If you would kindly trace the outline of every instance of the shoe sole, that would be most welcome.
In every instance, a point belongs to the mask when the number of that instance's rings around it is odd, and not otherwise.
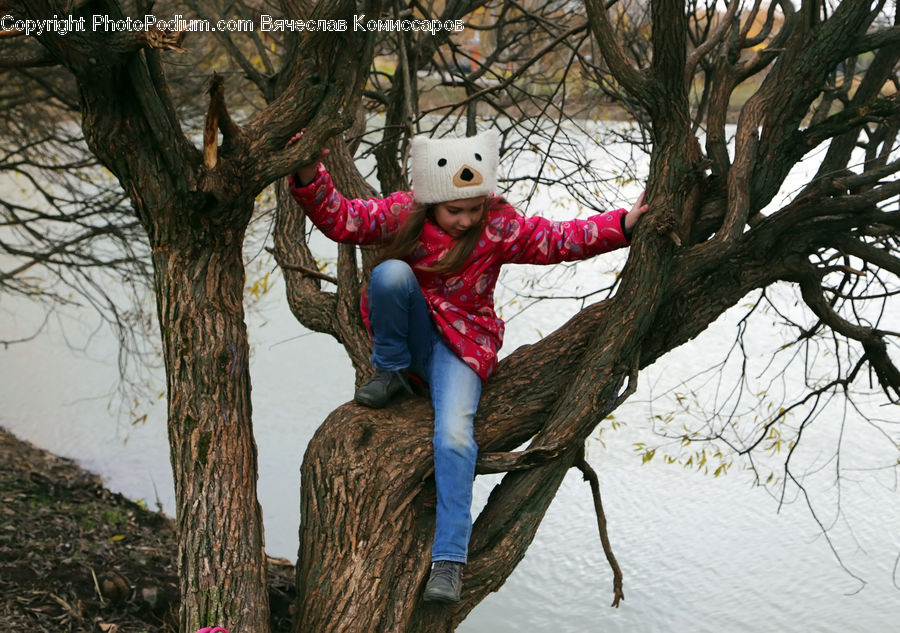
[[[458,603],[460,598],[452,595],[434,592],[426,592],[423,597],[424,601],[429,602],[436,602],[445,604]]]
[[[388,404],[389,400],[383,402],[379,400],[368,400],[363,397],[354,397],[354,402],[361,405],[369,408],[378,409],[384,408]]]

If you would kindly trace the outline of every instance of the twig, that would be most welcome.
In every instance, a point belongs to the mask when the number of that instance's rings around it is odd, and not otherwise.
[[[623,583],[623,575],[612,550],[608,535],[606,518],[603,510],[597,474],[586,461],[583,445],[579,450],[574,466],[580,470],[584,479],[590,485],[596,513],[599,533],[604,552],[614,576],[613,582],[614,590],[614,599],[611,606],[618,609],[620,601],[624,600]]]
[[[96,592],[101,606],[105,606],[106,602],[99,587],[99,584],[95,573],[92,567],[91,569],[91,574]]]
[[[266,247],[265,250],[275,256],[276,261],[282,269],[291,271],[300,272],[308,276],[320,279],[338,286],[338,282],[337,278],[333,277],[319,271],[302,266],[283,263],[274,249],[270,247]]]

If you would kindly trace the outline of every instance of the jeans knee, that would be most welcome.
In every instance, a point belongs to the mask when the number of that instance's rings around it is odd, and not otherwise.
[[[369,284],[370,292],[374,289],[376,291],[394,291],[409,287],[410,283],[417,284],[412,268],[404,261],[393,259],[389,259],[377,265],[372,271]]]
[[[433,438],[433,446],[436,453],[449,453],[464,456],[471,456],[477,454],[478,448],[471,430],[462,427],[445,429],[438,432],[436,431]]]

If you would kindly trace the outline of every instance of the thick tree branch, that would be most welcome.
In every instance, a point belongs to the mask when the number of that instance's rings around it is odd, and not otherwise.
[[[493,474],[523,470],[527,470],[542,465],[559,458],[566,447],[562,446],[552,447],[541,446],[517,452],[495,452],[479,454],[476,469],[476,474]]]
[[[648,77],[630,64],[619,45],[617,37],[608,17],[606,3],[602,0],[586,0],[585,4],[589,21],[595,40],[614,77],[632,97],[647,105],[646,89],[649,83]]]
[[[834,186],[841,191],[846,190],[855,193],[860,189],[874,185],[885,179],[895,175],[900,169],[900,157],[898,159],[881,167],[868,169],[860,173],[850,173],[836,174],[832,179]],[[877,190],[864,192],[867,197],[874,202],[885,200],[897,194],[899,184],[895,181],[886,181],[881,183]]]
[[[851,107],[843,110],[802,131],[795,132],[797,152],[798,157],[803,155],[826,140],[852,130],[858,130],[863,124],[871,122],[881,122],[885,119],[900,116],[900,96],[896,93],[883,98],[875,98],[863,101],[860,105]]]
[[[735,143],[735,160],[728,173],[728,211],[722,227],[717,234],[718,239],[733,240],[740,236],[748,220],[770,201],[805,147],[796,143],[794,137],[810,105],[819,93],[825,76],[844,58],[852,40],[851,34],[863,29],[873,17],[865,4],[842,3],[825,23],[817,26],[816,36],[811,42],[806,29],[810,26],[798,18],[795,29],[787,40],[784,52],[757,92],[748,101],[742,111]],[[825,133],[826,128],[817,128],[810,137]],[[841,121],[839,114],[829,121],[829,126]],[[869,106],[861,99],[861,111]],[[888,103],[885,111],[892,111],[893,106]],[[847,114],[848,120],[853,118],[853,114]],[[870,81],[874,87],[878,81]]]
[[[875,246],[858,240],[848,236],[838,236],[834,243],[842,252],[854,256],[890,272],[900,279],[900,258],[892,255],[890,250],[885,248],[879,248]]]
[[[743,48],[750,48],[760,45],[768,39],[774,24],[775,11],[785,3],[780,2],[771,2],[768,4],[765,21],[759,32],[755,34],[752,38],[749,38],[750,29],[756,24],[756,17],[761,6],[761,0],[755,0],[754,5],[750,12],[743,16],[744,22],[739,34],[739,45]]]
[[[855,41],[850,53],[854,55],[862,54],[886,46],[900,44],[900,26],[896,26],[870,33],[869,33]]]
[[[353,124],[374,51],[375,33],[360,34],[349,29],[345,32],[305,33],[303,54],[295,53],[280,73],[284,78],[280,95],[244,126],[251,141],[249,149],[250,156],[265,156],[267,160],[255,162],[245,175],[255,189],[260,189],[315,158],[327,140]],[[360,6],[350,0],[341,0],[337,2],[318,2],[308,19],[343,19],[352,24],[355,15],[362,13],[379,15],[382,5],[381,0],[368,0]],[[302,140],[286,148],[287,141],[301,128],[307,129]]]
[[[808,265],[798,272],[800,289],[805,302],[822,322],[840,334],[858,341],[862,344],[870,366],[874,369],[879,382],[885,394],[896,403],[900,404],[900,372],[887,353],[887,346],[883,333],[875,329],[851,323],[835,312],[824,296],[820,283],[821,276],[812,265]],[[893,389],[894,397],[890,396]]]
[[[797,27],[786,43],[785,50],[763,83],[760,92],[764,91],[771,97],[764,110],[758,152],[765,159],[754,172],[750,181],[749,196],[756,210],[765,206],[777,192],[793,164],[793,134],[800,127],[811,105],[821,92],[827,76],[846,58],[855,38],[863,34],[875,15],[867,3],[844,2],[837,6],[833,14],[824,23],[816,24],[814,34],[809,24],[800,19]],[[745,130],[750,134],[759,134],[754,130]]]
[[[653,48],[651,72],[660,93],[656,94],[651,112],[655,114],[656,120],[661,118],[661,110],[667,107],[676,109],[677,117],[683,114],[679,111],[687,107],[687,103],[686,60],[687,39],[686,34],[686,18],[683,0],[657,0],[650,5],[652,22],[651,37]]]
[[[900,45],[895,44],[879,48],[857,88],[849,105],[850,108],[866,107],[873,100],[882,101],[882,95],[885,84],[895,77],[895,67],[900,56]],[[826,176],[846,167],[859,140],[860,132],[859,128],[854,128],[839,137],[835,138],[829,146],[828,151],[818,170],[817,177]],[[900,15],[895,15],[895,21],[900,20]],[[853,82],[848,81],[848,85]]]
[[[336,316],[337,299],[334,293],[322,291],[317,276],[308,273],[318,269],[315,258],[310,251],[305,239],[305,217],[288,192],[286,183],[283,179],[276,183],[276,210],[273,253],[279,266],[284,270],[284,275],[288,305],[299,322],[311,330],[325,333],[337,337]]]
[[[342,244],[338,247],[338,283],[336,296],[337,302],[337,328],[340,341],[344,346],[356,371],[357,383],[360,384],[374,372],[371,363],[371,341],[368,333],[364,327],[360,313],[361,283],[356,255],[357,249],[354,245]]]

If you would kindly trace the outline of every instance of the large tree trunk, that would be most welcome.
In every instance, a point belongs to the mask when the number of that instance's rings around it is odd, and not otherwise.
[[[118,176],[146,230],[152,252],[156,301],[167,379],[170,454],[176,488],[179,574],[181,586],[180,631],[189,633],[201,627],[219,625],[241,631],[268,633],[269,621],[263,530],[256,489],[257,459],[252,430],[248,346],[244,321],[242,243],[254,204],[236,174],[242,163],[220,164],[218,174],[204,166],[200,152],[184,139],[169,103],[153,100],[162,76],[152,76],[154,65],[135,54],[122,65],[84,79],[80,86],[83,100],[85,136],[98,156]]]
[[[203,626],[223,625],[237,631],[267,632],[269,617],[262,517],[256,494],[257,452],[252,432],[248,343],[243,308],[244,271],[241,250],[243,231],[223,228],[214,241],[197,239],[185,225],[182,239],[154,247],[155,284],[168,386],[168,428],[177,499],[178,553],[182,602],[180,616],[180,631],[193,631]]]

